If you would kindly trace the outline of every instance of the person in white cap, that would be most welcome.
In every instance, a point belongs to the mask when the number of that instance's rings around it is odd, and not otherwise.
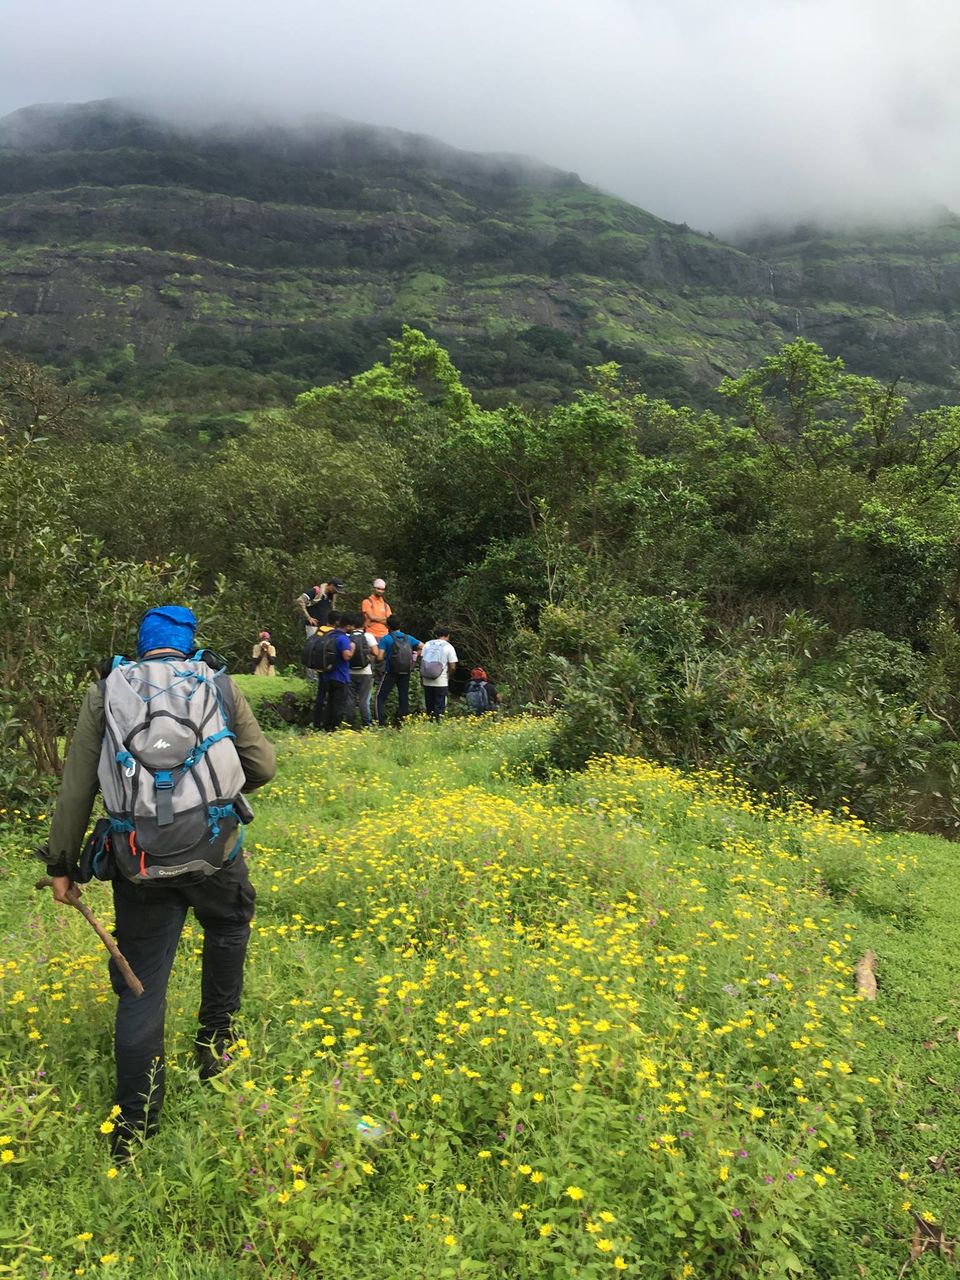
[[[388,632],[387,621],[392,615],[392,609],[385,599],[386,582],[381,578],[376,578],[373,583],[373,589],[370,595],[362,601],[361,606],[363,617],[363,629],[373,635],[378,643]]]

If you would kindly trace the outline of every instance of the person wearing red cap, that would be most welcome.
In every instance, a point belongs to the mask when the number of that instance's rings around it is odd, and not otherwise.
[[[474,714],[480,715],[499,706],[502,700],[500,695],[482,667],[471,669],[470,680],[464,693],[465,702]]]
[[[276,675],[275,663],[276,659],[276,650],[271,641],[270,633],[264,630],[260,632],[258,640],[253,646],[252,657],[255,663],[253,675],[271,677]]]

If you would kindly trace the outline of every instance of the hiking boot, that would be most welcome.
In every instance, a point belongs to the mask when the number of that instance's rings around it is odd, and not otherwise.
[[[218,1075],[228,1067],[232,1060],[227,1050],[232,1043],[231,1036],[221,1033],[209,1038],[198,1037],[195,1043],[196,1058],[200,1080],[207,1081]]]
[[[115,1164],[126,1163],[135,1156],[146,1140],[157,1132],[159,1127],[158,1120],[152,1116],[138,1122],[118,1116],[114,1128],[108,1136],[108,1141],[111,1157]]]

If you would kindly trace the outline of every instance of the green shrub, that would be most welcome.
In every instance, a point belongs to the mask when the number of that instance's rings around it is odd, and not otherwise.
[[[661,612],[661,626],[647,625],[623,636],[598,659],[588,657],[578,665],[565,658],[555,659],[554,685],[560,708],[549,745],[552,764],[563,769],[582,768],[589,759],[608,753],[637,752],[687,766],[728,765],[754,787],[781,798],[800,796],[837,811],[845,807],[866,820],[890,827],[905,823],[923,826],[953,823],[956,764],[944,726],[916,702],[916,688],[922,681],[922,663],[907,646],[874,633],[859,632],[838,649],[833,661],[827,665],[815,654],[825,630],[806,615],[788,615],[777,633],[753,624],[736,632],[718,633],[708,647],[688,611],[673,604]]]

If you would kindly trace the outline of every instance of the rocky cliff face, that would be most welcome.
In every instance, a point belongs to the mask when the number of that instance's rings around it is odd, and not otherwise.
[[[799,330],[850,357],[854,366],[882,374],[900,373],[949,395],[957,383],[960,224],[949,222],[925,234],[867,240],[787,239],[737,248],[668,223],[589,187],[570,175],[515,157],[468,155],[428,139],[327,120],[299,129],[221,129],[190,133],[109,103],[75,108],[34,108],[0,121],[0,343],[55,355],[129,345],[146,360],[162,360],[187,328],[199,326],[235,334],[316,330],[334,322],[391,318],[424,324],[439,336],[481,344],[491,334],[544,324],[585,345],[603,340],[681,359],[703,378],[738,370]]]
[[[953,399],[958,388],[957,367],[960,360],[960,220],[945,212],[935,223],[895,232],[875,230],[838,236],[807,234],[749,246],[751,252],[769,264],[772,296],[781,307],[795,307],[799,326],[807,335],[840,352],[855,365],[885,377],[903,376]]]

